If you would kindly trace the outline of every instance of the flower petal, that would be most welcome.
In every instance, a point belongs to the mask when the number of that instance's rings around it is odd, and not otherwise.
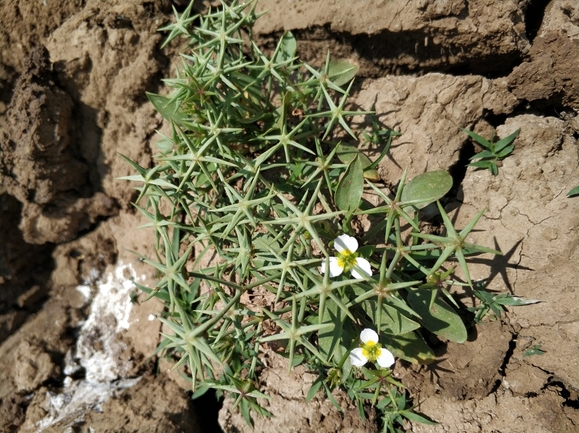
[[[395,359],[392,353],[388,350],[382,347],[380,355],[376,360],[379,366],[383,368],[387,368],[393,365],[395,361]]]
[[[368,358],[367,358],[363,355],[363,351],[362,348],[356,348],[351,351],[349,356],[350,362],[353,366],[357,367],[361,367],[367,363],[368,362]]]
[[[372,276],[372,272],[370,263],[365,258],[357,257],[356,260],[356,264],[351,270],[352,276],[356,279],[363,279],[368,278]]]
[[[361,332],[360,337],[361,342],[364,344],[369,342],[378,343],[379,339],[378,335],[374,330],[367,328]]]
[[[343,268],[338,264],[338,259],[335,257],[329,257],[329,274],[330,278],[338,276],[343,272]],[[320,273],[323,274],[326,272],[326,260],[324,260],[321,264],[320,269]]]
[[[354,237],[344,234],[337,237],[334,241],[334,245],[335,249],[339,252],[346,250],[348,250],[353,253],[358,249],[358,241]]]

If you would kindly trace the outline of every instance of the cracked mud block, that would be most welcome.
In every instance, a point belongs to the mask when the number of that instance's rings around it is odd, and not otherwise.
[[[39,389],[30,403],[32,410],[28,411],[27,418],[18,431],[22,433],[32,433],[40,430],[46,433],[54,433],[66,431],[91,431],[107,433],[120,432],[145,432],[149,433],[180,432],[196,433],[201,432],[196,416],[192,409],[191,401],[181,393],[175,383],[162,376],[147,375],[134,381],[132,386],[123,386],[122,380],[114,391],[107,389],[105,385],[92,384],[83,388],[77,388],[69,395],[59,395],[46,388]],[[67,411],[63,413],[62,408],[68,406]],[[102,399],[95,404],[95,397]]]
[[[532,398],[514,396],[508,391],[501,390],[483,398],[461,402],[454,399],[442,398],[429,398],[421,402],[418,408],[424,413],[436,414],[436,418],[441,423],[433,426],[427,426],[423,424],[412,424],[412,433],[449,433],[460,432],[464,433],[501,432],[525,433],[531,431],[535,433],[576,433],[577,418],[572,410],[565,410],[565,416],[559,416],[564,399],[555,390],[548,390],[537,396]]]
[[[518,295],[534,299],[540,299],[546,302],[515,310],[527,312],[526,317],[534,323],[555,324],[564,317],[570,320],[579,320],[577,309],[568,308],[577,298],[577,291],[570,290],[578,271],[574,268],[563,271],[557,276],[555,269],[567,265],[577,253],[576,227],[579,222],[579,203],[567,197],[567,193],[576,183],[575,175],[579,168],[579,160],[576,149],[577,141],[567,121],[556,118],[531,115],[522,115],[510,119],[497,130],[501,138],[521,127],[521,132],[515,143],[514,153],[504,160],[498,176],[492,176],[488,171],[468,169],[463,184],[463,199],[465,203],[458,212],[457,221],[463,226],[476,209],[487,209],[480,226],[480,230],[472,234],[472,239],[501,250],[510,265],[504,269],[499,268],[500,262],[495,263],[489,262],[491,274],[484,274],[484,268],[474,265],[474,277],[478,279],[492,277],[491,289],[512,290]],[[536,284],[539,280],[543,281],[546,273],[553,278],[551,284]],[[554,301],[564,295],[567,300],[563,306]],[[552,291],[557,287],[557,295]]]
[[[101,193],[93,194],[93,187],[87,180],[88,168],[78,151],[77,138],[73,121],[74,103],[68,94],[58,87],[48,57],[48,52],[42,47],[38,47],[25,63],[26,71],[17,82],[11,103],[6,113],[8,125],[0,140],[1,164],[0,180],[9,195],[16,197],[23,205],[20,225],[25,241],[32,244],[57,243],[71,240],[81,231],[86,230],[98,219],[116,213],[116,206],[113,200]]]
[[[460,68],[471,73],[505,75],[528,53],[530,45],[525,33],[524,12],[524,3],[513,1],[494,2],[490,4],[483,0],[470,1],[458,0],[428,0],[408,2],[394,2],[382,0],[367,0],[352,2],[262,0],[257,10],[271,10],[266,19],[257,22],[256,32],[274,47],[274,38],[284,31],[292,31],[298,40],[298,53],[301,59],[317,65],[322,63],[328,50],[336,57],[350,58],[360,66],[360,77],[380,77],[389,73],[441,71]]]
[[[46,38],[70,16],[82,9],[82,0],[73,0],[64,2],[57,0],[45,0],[40,2],[17,1],[13,2],[1,2],[0,7],[0,16],[2,16],[2,29],[0,33],[0,89],[6,90],[10,89],[17,76],[25,71],[24,63],[26,58],[38,44]],[[10,91],[0,92],[0,100],[5,102],[9,101]]]
[[[54,364],[49,353],[39,345],[26,341],[22,341],[13,353],[14,360],[9,364],[12,369],[12,378],[17,392],[22,393],[34,391],[42,384],[52,378],[56,378],[60,372],[58,366]]]
[[[60,80],[68,92],[78,104],[77,121],[83,140],[80,144],[80,151],[91,168],[90,178],[99,182],[102,191],[118,200],[123,208],[130,208],[130,200],[134,199],[133,183],[117,180],[122,176],[133,174],[130,166],[119,156],[119,152],[144,167],[150,164],[151,154],[157,152],[142,144],[153,138],[162,120],[146,97],[146,92],[157,92],[161,83],[161,73],[169,75],[169,61],[159,49],[163,39],[157,28],[169,20],[170,7],[166,3],[141,1],[129,3],[110,4],[104,9],[100,1],[88,1],[82,11],[72,17],[50,36],[46,44]]]
[[[579,108],[579,83],[577,79],[577,72],[579,68],[579,3],[573,0],[562,0],[549,2],[542,25],[529,53],[529,59],[514,69],[508,78],[509,86],[515,96],[520,99],[545,105],[549,100],[548,104],[570,107],[575,110]]]
[[[48,383],[57,383],[62,377],[61,361],[65,353],[73,343],[73,337],[69,332],[76,324],[69,314],[70,310],[62,298],[55,296],[44,304],[43,309],[29,320],[15,333],[9,336],[0,347],[0,364],[7,368],[0,369],[0,431],[13,431],[25,421],[31,394]]]
[[[47,282],[54,267],[51,256],[54,247],[50,245],[34,245],[26,243],[20,231],[15,230],[15,226],[20,219],[22,205],[13,197],[7,194],[0,194],[0,201],[0,342],[2,342],[23,324],[28,314],[36,312],[41,307],[44,300],[48,295],[49,289]]]
[[[448,169],[457,163],[461,157],[461,152],[467,137],[459,128],[469,128],[487,112],[504,113],[512,111],[518,101],[507,91],[503,80],[491,80],[478,76],[457,77],[441,74],[434,73],[419,77],[388,77],[364,81],[356,98],[356,104],[363,107],[371,107],[377,112],[379,120],[388,127],[402,133],[400,137],[394,139],[390,152],[391,157],[383,159],[379,168],[383,181],[397,182],[403,170],[407,169],[410,178],[429,170]]]
[[[481,257],[471,268],[471,276],[476,280],[488,280],[490,290],[513,293],[524,298],[540,300],[537,304],[509,309],[509,321],[513,331],[517,335],[515,348],[511,361],[516,368],[507,363],[505,381],[501,388],[505,393],[519,400],[521,390],[519,368],[537,369],[529,377],[544,381],[540,387],[534,386],[527,391],[537,396],[536,404],[543,399],[550,402],[554,397],[551,382],[558,381],[569,390],[579,390],[579,361],[576,348],[579,343],[579,315],[575,306],[579,304],[579,297],[576,285],[579,275],[577,266],[569,266],[579,260],[576,229],[579,224],[579,203],[575,199],[567,197],[567,192],[575,186],[579,163],[577,143],[572,127],[573,119],[567,120],[531,115],[522,115],[510,119],[497,129],[501,138],[521,127],[521,133],[515,142],[514,154],[505,159],[498,176],[494,177],[488,171],[468,169],[463,184],[464,202],[455,215],[457,227],[462,227],[483,207],[487,211],[469,238],[471,242],[500,249],[505,256],[492,258]],[[543,424],[543,431],[573,431],[570,426],[577,422],[577,412],[571,412],[569,424],[550,430],[548,424]],[[538,343],[545,354],[525,357],[523,351]]]
[[[119,431],[120,426],[129,431],[198,431],[188,396],[173,383],[149,376],[139,381],[140,376],[150,369],[150,358],[154,353],[159,337],[159,324],[146,319],[152,313],[158,313],[159,305],[154,302],[133,305],[127,291],[133,286],[129,279],[136,275],[118,270],[114,277],[106,273],[117,257],[115,239],[123,240],[123,245],[130,245],[130,240],[114,235],[115,225],[108,220],[102,223],[98,229],[79,239],[56,247],[54,251],[56,267],[51,296],[39,314],[30,319],[0,347],[0,362],[13,367],[0,371],[0,414],[7,415],[0,425],[0,431],[13,425],[19,426],[21,432],[37,431],[40,422],[45,432],[62,431],[67,425],[79,426],[87,422],[99,431]],[[167,408],[152,397],[154,393],[173,396],[166,400]],[[108,290],[100,294],[99,303],[90,303],[91,293],[102,292],[103,286]],[[131,309],[120,317],[112,313],[127,306]],[[132,257],[127,251],[121,251],[121,258]],[[126,237],[136,235],[124,228]],[[114,381],[107,380],[108,375],[113,375]],[[153,430],[154,425],[161,426],[159,430]],[[134,390],[128,388],[138,383]]]
[[[509,352],[512,336],[507,328],[497,321],[484,324],[471,331],[468,341],[462,344],[447,342],[438,345],[436,351],[437,359],[433,364],[426,366],[419,366],[413,365],[400,372],[403,383],[408,386],[418,402],[427,396],[435,394],[447,398],[452,398],[458,400],[466,400],[483,398],[493,392],[502,379],[503,373],[502,369]],[[430,380],[425,383],[424,376],[428,376]]]

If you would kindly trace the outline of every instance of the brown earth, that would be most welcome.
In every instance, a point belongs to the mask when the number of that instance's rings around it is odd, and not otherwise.
[[[469,240],[501,249],[503,257],[478,257],[473,264],[473,279],[490,281],[490,289],[542,301],[538,304],[510,309],[503,319],[474,327],[465,345],[436,341],[437,361],[426,367],[397,362],[394,372],[407,386],[419,410],[440,423],[435,426],[407,424],[411,432],[579,432],[579,236],[579,199],[565,196],[579,181],[579,4],[574,0],[531,1],[443,0],[398,1],[262,0],[258,8],[271,10],[255,29],[261,45],[270,48],[285,29],[295,33],[301,58],[319,67],[330,49],[334,57],[348,58],[360,66],[353,104],[376,110],[383,123],[403,133],[379,169],[384,184],[395,184],[406,167],[411,177],[431,169],[449,169],[456,183],[447,204],[457,227],[463,227],[483,207],[487,211]],[[155,29],[171,20],[171,5],[182,11],[185,1],[154,0],[16,1],[0,1],[0,366],[0,432],[147,432],[251,432],[226,399],[220,412],[211,398],[192,402],[169,367],[154,356],[161,326],[148,316],[163,307],[153,301],[142,303],[130,279],[154,285],[154,273],[139,263],[132,251],[152,256],[153,233],[134,229],[145,222],[132,207],[133,185],[118,178],[132,173],[119,152],[148,167],[162,120],[145,98],[145,91],[162,92],[161,78],[174,72],[176,46],[161,51],[162,36]],[[321,397],[306,405],[305,396],[313,377],[301,371],[288,375],[280,357],[269,352],[261,387],[274,397],[267,408],[277,416],[271,420],[257,419],[254,432],[357,432],[377,430],[372,422],[363,423],[345,397],[337,395],[345,410],[342,414]],[[498,176],[464,167],[475,149],[460,127],[491,137],[494,129],[501,138],[521,127],[514,154],[504,160]],[[523,356],[526,350],[540,343],[545,355]],[[458,294],[460,303],[472,305],[471,297]]]

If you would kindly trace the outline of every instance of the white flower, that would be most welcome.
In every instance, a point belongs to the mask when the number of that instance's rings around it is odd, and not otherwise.
[[[362,343],[361,347],[356,348],[351,351],[349,356],[351,364],[356,367],[361,367],[367,363],[368,361],[375,362],[382,368],[387,368],[394,364],[395,360],[393,354],[388,350],[382,347],[379,342],[378,334],[373,329],[364,329],[359,336]]]
[[[345,271],[350,271],[352,276],[356,279],[363,279],[372,275],[371,265],[366,259],[359,257],[356,252],[358,248],[358,242],[354,237],[344,234],[337,237],[334,241],[334,245],[337,252],[336,257],[329,257],[329,277],[335,277],[340,275]],[[325,259],[321,266],[320,271],[322,274],[326,272],[326,263]]]

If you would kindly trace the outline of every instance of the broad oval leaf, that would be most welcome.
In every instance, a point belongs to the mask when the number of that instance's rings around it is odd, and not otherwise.
[[[321,354],[329,361],[334,357],[341,358],[349,347],[353,345],[357,337],[352,328],[351,322],[343,310],[330,300],[327,300],[323,315],[323,323],[331,323],[333,326],[323,330],[318,333],[318,348]]]
[[[406,334],[393,336],[382,334],[381,337],[381,342],[385,343],[388,349],[393,353],[395,357],[403,359],[413,363],[424,364],[431,364],[435,359],[435,354],[422,338],[422,337],[415,332],[410,332]]]
[[[405,334],[419,328],[421,326],[417,322],[407,317],[407,315],[402,311],[394,306],[388,305],[385,299],[381,302],[381,313],[379,317],[378,312],[378,302],[377,298],[370,298],[362,303],[362,307],[376,326],[384,333],[398,335]]]
[[[462,320],[456,311],[447,303],[441,298],[437,296],[432,303],[432,291],[424,289],[408,289],[407,303],[420,315],[422,324],[430,331],[451,341],[462,343],[466,341],[467,337],[467,331]]]
[[[336,60],[331,60],[329,65],[328,72],[329,77],[331,78],[336,85],[341,86],[351,81],[356,75],[358,71],[359,67],[349,60],[345,59],[340,59]]]
[[[380,179],[379,173],[374,169],[368,170],[367,168],[371,166],[372,162],[364,153],[360,152],[357,148],[352,145],[340,143],[336,146],[338,147],[337,155],[341,162],[345,163],[349,163],[353,161],[357,157],[361,160],[364,172],[364,178],[377,183]]]
[[[280,63],[292,59],[295,55],[297,48],[297,43],[295,38],[291,32],[286,32],[279,41],[278,46],[277,53],[275,59],[275,63]]]
[[[364,176],[362,164],[360,158],[356,157],[349,165],[344,175],[339,182],[335,194],[334,200],[337,207],[342,211],[349,212],[356,210],[359,206],[363,192],[364,182]]]
[[[438,170],[436,171],[428,172],[418,175],[405,185],[401,197],[401,201],[405,206],[412,205],[418,208],[421,208],[441,198],[451,189],[453,181],[449,173],[445,170]]]

